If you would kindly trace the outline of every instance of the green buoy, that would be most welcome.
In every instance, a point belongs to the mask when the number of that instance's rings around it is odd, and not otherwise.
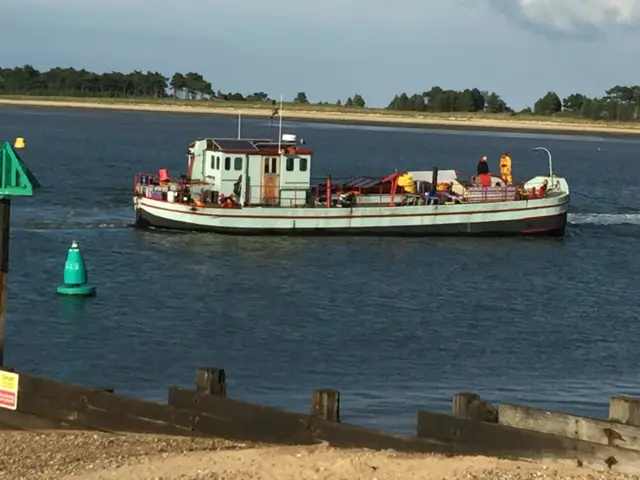
[[[64,269],[63,278],[64,283],[57,287],[57,293],[61,295],[86,296],[92,296],[96,294],[96,290],[94,286],[88,283],[88,276],[82,254],[79,249],[77,242],[73,241],[68,253]]]

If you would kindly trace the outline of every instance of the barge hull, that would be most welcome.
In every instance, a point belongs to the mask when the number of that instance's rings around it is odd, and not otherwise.
[[[567,220],[567,212],[544,216],[523,218],[510,220],[469,223],[455,223],[439,225],[371,226],[373,227],[284,229],[256,228],[244,228],[225,226],[200,225],[189,222],[184,222],[155,215],[143,209],[138,209],[136,223],[137,228],[154,228],[158,229],[191,232],[206,232],[231,235],[278,236],[383,236],[410,237],[449,236],[497,237],[502,236],[526,236],[561,237],[565,235]]]

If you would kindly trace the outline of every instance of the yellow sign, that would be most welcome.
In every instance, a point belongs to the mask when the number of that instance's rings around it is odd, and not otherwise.
[[[15,410],[17,409],[19,379],[19,375],[15,373],[3,371],[0,371],[0,408]]]

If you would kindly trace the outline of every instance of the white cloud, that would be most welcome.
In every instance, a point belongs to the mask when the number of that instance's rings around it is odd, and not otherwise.
[[[608,33],[609,30],[622,27],[627,28],[640,28],[640,0],[489,0],[490,3],[508,16],[525,22],[532,26],[567,35],[580,35],[598,33]]]

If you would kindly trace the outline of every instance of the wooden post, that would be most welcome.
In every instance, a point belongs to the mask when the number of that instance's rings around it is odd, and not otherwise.
[[[224,369],[204,367],[197,368],[196,383],[196,391],[199,393],[215,395],[226,397],[226,375]]]
[[[609,421],[620,423],[633,426],[640,426],[640,398],[621,396],[615,396],[610,399]]]
[[[325,390],[316,390],[312,391],[311,404],[311,415],[323,419],[336,422],[340,422],[340,392],[336,390],[323,389]]]
[[[452,408],[452,415],[457,418],[474,419],[477,413],[477,406],[481,401],[480,395],[468,392],[454,394]]]
[[[497,409],[487,402],[482,400],[479,394],[464,392],[453,395],[452,416],[459,418],[488,422],[493,423],[498,423],[498,418]]]
[[[7,286],[9,262],[10,219],[11,201],[7,196],[0,199],[0,293],[0,366],[4,366],[5,330],[5,323],[7,299]]]

